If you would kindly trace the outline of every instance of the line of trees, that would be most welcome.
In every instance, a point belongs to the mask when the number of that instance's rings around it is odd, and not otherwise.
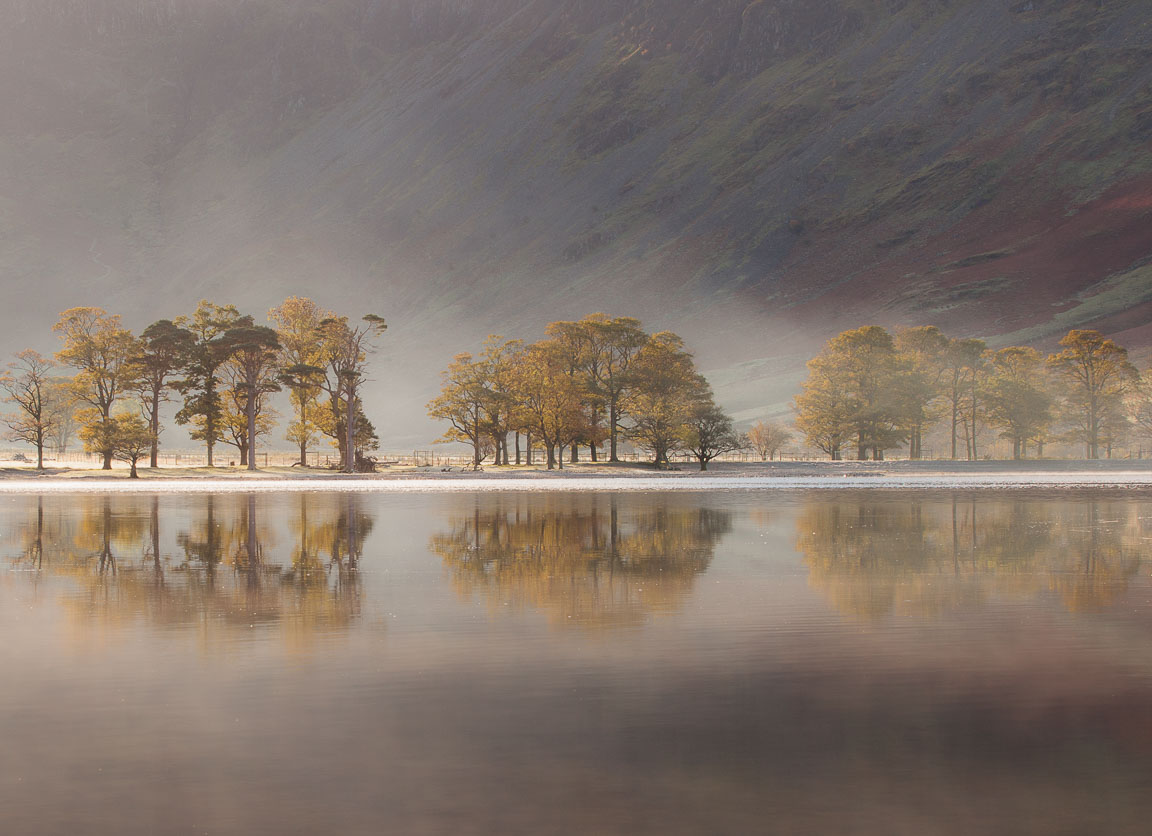
[[[617,462],[622,438],[650,454],[656,467],[667,466],[672,453],[689,452],[704,470],[718,455],[747,446],[747,440],[733,429],[732,421],[715,402],[711,387],[697,369],[681,338],[671,332],[647,333],[639,320],[596,313],[577,321],[558,321],[547,326],[545,339],[532,344],[492,335],[478,355],[459,353],[443,375],[441,394],[427,405],[429,415],[450,425],[441,441],[460,441],[472,445],[474,468],[490,456],[495,464],[532,464],[535,449],[543,449],[547,468],[563,467],[566,450],[572,463],[579,462],[581,448],[588,448],[592,462],[598,461],[605,446],[609,462]],[[509,435],[515,439],[512,453],[509,449]]]
[[[326,435],[340,452],[340,467],[348,473],[363,465],[365,452],[377,448],[376,432],[363,411],[360,394],[374,340],[387,328],[382,318],[370,314],[357,323],[326,310],[310,299],[293,296],[269,312],[269,327],[233,307],[202,300],[192,314],[153,322],[138,337],[122,326],[120,317],[95,306],[65,310],[53,328],[63,344],[53,360],[31,349],[20,352],[0,377],[0,388],[14,409],[2,417],[11,438],[36,447],[38,468],[43,468],[45,446],[63,450],[75,430],[88,451],[101,454],[105,470],[117,459],[128,462],[135,478],[138,463],[147,457],[151,467],[157,467],[164,403],[180,398],[175,423],[189,427],[191,438],[204,442],[209,466],[214,466],[216,444],[236,446],[242,466],[255,470],[257,440],[272,433],[277,415],[267,396],[287,387],[294,412],[285,437],[299,445],[301,466],[306,464],[307,447]]]
[[[1127,442],[1133,434],[1152,435],[1152,375],[1136,371],[1123,347],[1094,330],[1071,330],[1059,343],[1059,350],[1045,357],[1032,347],[1014,346],[991,350],[982,340],[951,338],[932,325],[891,333],[878,326],[866,326],[838,334],[808,365],[809,375],[795,400],[796,424],[809,444],[837,460],[852,451],[857,459],[883,460],[885,452],[907,445],[910,459],[922,458],[924,435],[942,423],[947,429],[951,458],[978,459],[981,430],[991,428],[1011,443],[1015,460],[1025,457],[1030,446],[1042,457],[1045,444],[1056,442],[1083,444],[1086,458],[1111,457],[1114,448]]]

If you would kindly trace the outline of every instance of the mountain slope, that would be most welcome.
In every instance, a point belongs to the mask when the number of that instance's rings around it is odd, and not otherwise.
[[[533,336],[546,321],[604,308],[682,331],[714,372],[725,402],[748,418],[786,402],[807,353],[834,331],[866,321],[938,324],[955,332],[1042,342],[1074,324],[1103,328],[1139,346],[1152,344],[1146,322],[1152,296],[1144,260],[1152,251],[1152,11],[1146,3],[989,0],[663,0],[456,0],[329,0],[10,0],[0,4],[0,97],[7,117],[0,129],[0,265],[9,284],[28,283],[18,316],[7,313],[5,351],[39,343],[63,305],[102,302],[139,326],[210,296],[261,310],[289,293],[307,293],[334,307],[378,310],[391,320],[377,403],[403,437],[427,437],[418,413],[440,365],[489,330]]]

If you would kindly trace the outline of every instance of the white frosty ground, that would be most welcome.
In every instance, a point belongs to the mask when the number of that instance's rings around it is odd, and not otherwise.
[[[58,481],[39,479],[0,479],[0,494],[47,493],[288,493],[315,492],[400,493],[527,492],[766,491],[824,489],[936,490],[951,489],[1010,490],[1044,488],[1152,488],[1152,472],[1066,473],[1042,473],[917,475],[732,477],[577,477],[553,479],[489,478],[356,480],[329,479],[279,480],[270,479],[104,480],[93,479]]]

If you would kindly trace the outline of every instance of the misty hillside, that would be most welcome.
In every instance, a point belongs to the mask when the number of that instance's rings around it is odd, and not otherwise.
[[[0,266],[6,281],[3,351],[53,347],[49,329],[61,307],[101,303],[135,327],[185,311],[204,295],[261,312],[290,293],[307,294],[332,307],[378,311],[391,322],[371,403],[385,439],[428,439],[421,408],[448,359],[489,331],[534,337],[545,322],[604,309],[684,333],[740,419],[782,408],[810,350],[840,328],[865,323],[935,323],[954,333],[1044,343],[1072,326],[1099,327],[1135,347],[1152,346],[1152,4],[1142,0],[313,0],[0,0]]]

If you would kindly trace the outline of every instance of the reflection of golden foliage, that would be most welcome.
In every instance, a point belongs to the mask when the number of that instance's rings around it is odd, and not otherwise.
[[[768,530],[772,528],[775,518],[775,514],[767,509],[759,507],[752,509],[749,513],[750,520],[763,530]]]
[[[860,502],[814,502],[798,517],[798,546],[810,571],[810,583],[825,594],[841,612],[868,619],[895,614],[934,615],[977,605],[992,595],[1034,596],[1056,590],[1067,608],[1073,611],[1107,608],[1124,590],[1138,567],[1142,533],[1133,504],[1092,501],[1042,502],[1019,500],[994,502],[954,499],[947,503],[876,500]]]
[[[318,636],[345,631],[360,615],[359,557],[372,523],[356,495],[321,497],[302,494],[300,506],[288,529],[296,535],[288,566],[269,560],[264,548],[274,527],[263,518],[257,496],[204,497],[173,537],[161,530],[167,516],[186,517],[187,508],[162,515],[158,497],[82,497],[49,505],[40,497],[20,531],[20,547],[14,561],[46,575],[74,580],[75,587],[63,599],[76,637],[88,643],[142,622],[155,628],[195,633],[206,647],[217,649],[238,638],[249,639],[253,629],[276,627],[292,649],[308,648]]]
[[[691,590],[697,575],[708,569],[718,540],[732,528],[728,512],[688,505],[678,507],[663,501],[653,506],[642,506],[614,497],[549,495],[479,498],[468,512],[457,514],[448,532],[431,537],[430,549],[443,558],[457,590],[465,599],[481,594],[494,612],[506,606],[528,606],[549,612],[553,622],[595,628],[631,626],[643,623],[651,614],[676,611]]]

